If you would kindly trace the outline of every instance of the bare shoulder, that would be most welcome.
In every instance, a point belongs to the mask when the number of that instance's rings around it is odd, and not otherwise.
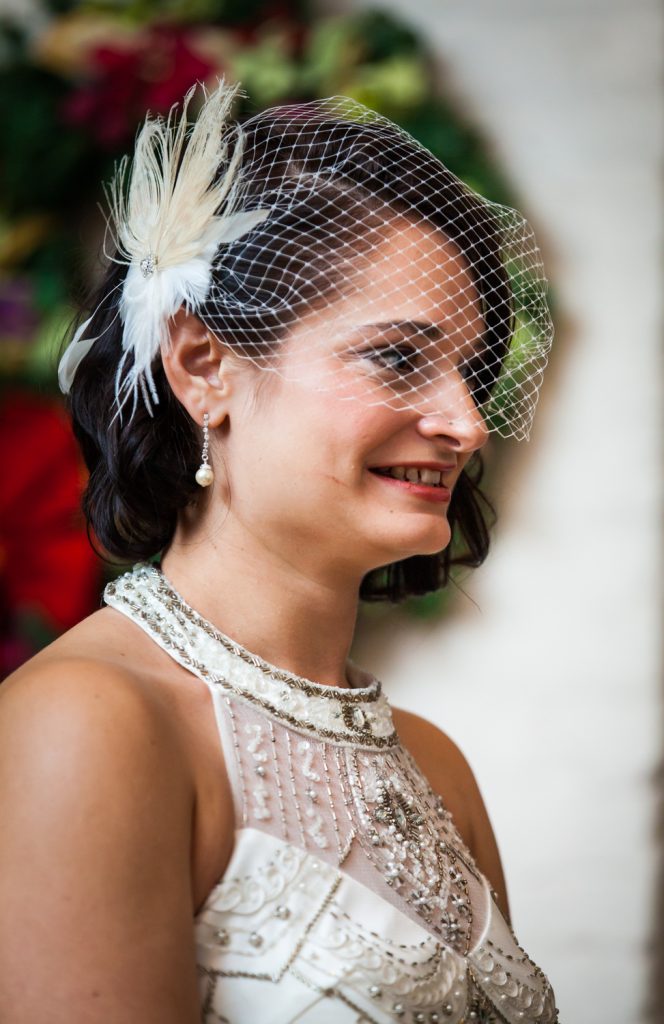
[[[6,685],[13,686],[16,680],[22,680],[29,676],[40,674],[62,663],[70,662],[72,667],[78,662],[97,663],[102,670],[125,670],[127,679],[139,684],[149,671],[155,645],[150,639],[131,619],[109,606],[104,606],[87,617],[58,637],[5,680],[0,687],[2,693]]]
[[[0,842],[0,935],[12,935],[12,943],[0,942],[0,978],[6,1022],[37,1020],[46,1002],[54,1024],[75,1019],[88,1022],[116,1019],[132,1022],[194,1021],[198,1014],[189,863],[193,790],[178,758],[177,739],[148,686],[100,645],[98,650],[64,642],[42,652],[0,686],[0,816],[4,822]]]
[[[157,754],[167,742],[166,718],[140,674],[110,658],[85,652],[75,653],[64,648],[43,652],[24,665],[0,685],[0,731],[7,731],[9,741],[22,742],[29,733],[32,740],[58,738],[57,751],[66,752],[66,738],[84,747],[88,742],[100,757],[116,748],[117,754],[127,754],[132,748],[144,746],[148,733],[153,741],[149,744]],[[40,748],[30,748],[31,756],[37,755]]]
[[[113,608],[104,607],[86,618],[59,637],[27,662],[0,685],[0,702],[10,694],[21,694],[21,701],[27,701],[33,693],[53,703],[71,698],[70,711],[93,711],[96,705],[103,704],[106,714],[142,713],[142,724],[151,716],[156,727],[160,722],[166,732],[176,722],[168,700],[169,680],[179,681],[181,675],[186,677],[191,691],[196,689],[197,681],[165,654],[135,622]]]
[[[418,751],[418,761],[422,755],[428,758],[433,757],[435,764],[446,771],[448,778],[465,786],[469,783],[475,781],[473,773],[467,760],[460,748],[447,733],[424,717],[407,710],[393,707],[396,728],[405,746],[412,747]]]
[[[504,874],[492,825],[475,775],[464,753],[448,734],[422,716],[393,706],[394,723],[403,745],[409,750],[432,787],[443,799],[461,836],[473,855],[477,864],[498,895],[498,905],[509,921],[509,909]]]
[[[150,673],[141,667],[143,658],[130,655],[137,638],[129,621],[108,608],[95,613],[64,634],[22,666],[0,685],[0,724],[11,722],[13,736],[22,728],[51,731],[55,736],[77,732],[82,744],[87,736],[129,746],[139,737],[144,740],[146,729],[158,740],[155,750],[167,741],[167,716],[162,712],[156,689],[149,685]]]
[[[14,767],[13,777],[18,777],[20,767],[35,783],[48,782],[42,793],[52,793],[59,788],[62,799],[69,799],[71,779],[78,776],[81,793],[88,784],[114,803],[137,799],[142,789],[156,805],[162,796],[188,814],[194,801],[194,782],[175,721],[159,691],[152,683],[149,669],[140,669],[141,655],[130,656],[131,643],[138,640],[130,631],[125,635],[123,621],[116,622],[101,611],[85,620],[27,662],[0,685],[0,759]]]

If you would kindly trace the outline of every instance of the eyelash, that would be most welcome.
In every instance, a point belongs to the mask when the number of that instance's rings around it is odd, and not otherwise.
[[[394,344],[380,348],[374,348],[364,351],[361,355],[382,364],[383,368],[393,371],[403,376],[417,371],[416,359],[421,353],[417,347],[407,344]],[[482,354],[475,354],[469,359],[464,359],[459,365],[460,373],[464,379],[475,377],[477,364],[481,365]],[[407,366],[400,368],[386,361],[388,356],[397,353],[401,358],[407,360]]]
[[[411,373],[415,371],[417,367],[414,363],[413,357],[417,358],[419,351],[416,347],[406,344],[394,344],[380,348],[374,348],[367,350],[362,353],[363,356],[382,364],[383,368],[392,370],[400,374]],[[406,368],[400,368],[386,361],[388,356],[395,353],[403,359],[409,360]]]

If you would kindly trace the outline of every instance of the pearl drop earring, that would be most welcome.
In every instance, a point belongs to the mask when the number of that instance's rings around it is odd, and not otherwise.
[[[214,481],[214,472],[209,462],[208,454],[209,450],[209,414],[205,412],[203,418],[203,435],[202,462],[195,476],[196,482],[202,487],[208,487]]]

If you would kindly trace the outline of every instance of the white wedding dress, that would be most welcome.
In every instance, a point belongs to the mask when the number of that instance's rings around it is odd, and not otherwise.
[[[489,884],[474,863],[440,797],[436,796],[397,736],[388,703],[377,680],[348,661],[349,690],[318,684],[272,666],[222,634],[185,603],[157,568],[141,564],[105,588],[105,602],[133,620],[179,663],[203,680],[210,689],[234,800],[236,831],[230,863],[194,920],[203,1024],[385,1024],[389,1022],[551,1024],[558,1020],[553,992],[544,974],[523,951],[493,900]]]

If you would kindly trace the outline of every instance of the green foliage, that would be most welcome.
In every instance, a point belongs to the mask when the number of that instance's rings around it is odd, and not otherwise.
[[[89,147],[89,141],[77,132],[63,131],[58,107],[67,92],[67,85],[61,78],[42,69],[17,65],[0,73],[0,137],[3,141],[0,168],[0,191],[3,213],[11,217],[29,210],[59,209],[70,204],[80,187],[78,171]]]
[[[399,56],[423,56],[424,45],[415,32],[391,14],[379,9],[363,12],[355,17],[355,30],[359,38],[364,39],[364,59],[368,62],[377,63]]]
[[[412,597],[406,600],[403,606],[406,611],[415,618],[423,620],[439,619],[449,603],[451,596],[450,586],[418,597]]]
[[[508,204],[511,200],[510,190],[504,177],[488,152],[486,143],[476,129],[454,113],[450,104],[443,100],[429,96],[400,122],[404,128],[443,161],[448,168],[476,191],[495,202]]]
[[[242,82],[250,101],[251,109],[267,107],[282,101],[286,97],[297,95],[300,81],[299,69],[290,56],[287,44],[283,37],[275,34],[260,39],[253,47],[244,49],[234,57],[233,68],[236,78]]]
[[[79,3],[63,0],[63,5],[70,9],[75,8],[101,13],[120,14],[133,21],[140,24],[153,20],[175,21],[182,24],[219,23],[230,26],[253,25],[274,14],[275,6],[283,14],[296,19],[305,18],[307,7],[307,0],[292,0],[277,5],[271,0],[157,0],[90,0],[86,3]]]

